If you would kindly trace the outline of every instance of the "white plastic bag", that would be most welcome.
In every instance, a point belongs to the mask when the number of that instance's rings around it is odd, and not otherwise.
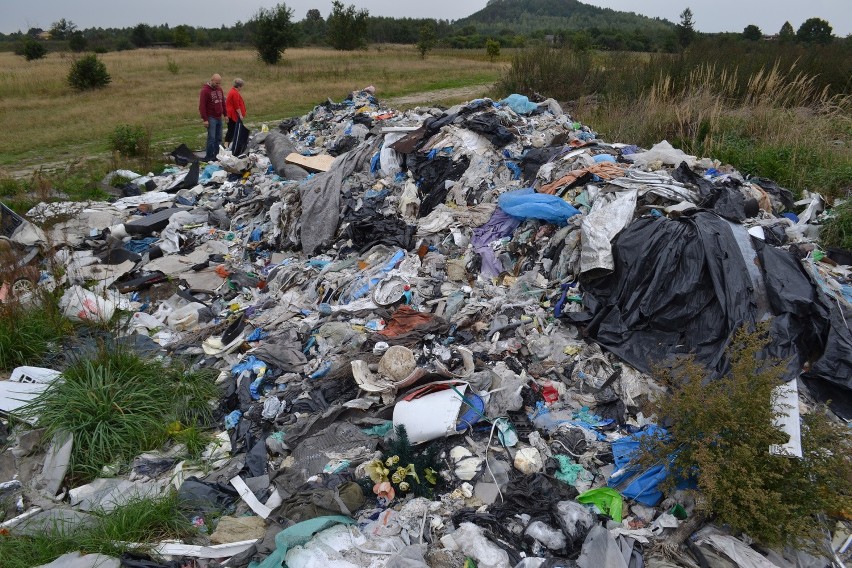
[[[107,322],[112,318],[117,306],[116,301],[98,295],[75,284],[67,290],[60,300],[59,304],[63,314],[72,321],[92,321]]]

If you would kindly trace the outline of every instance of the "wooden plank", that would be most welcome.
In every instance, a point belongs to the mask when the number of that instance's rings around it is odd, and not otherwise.
[[[290,153],[285,158],[286,162],[300,166],[307,170],[317,172],[325,172],[329,170],[335,157],[326,154],[322,154],[314,156],[306,156],[296,153]]]

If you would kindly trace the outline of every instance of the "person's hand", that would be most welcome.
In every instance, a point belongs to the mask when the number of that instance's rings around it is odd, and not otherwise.
[[[203,123],[205,128],[209,127],[209,122],[208,120],[204,120]]]

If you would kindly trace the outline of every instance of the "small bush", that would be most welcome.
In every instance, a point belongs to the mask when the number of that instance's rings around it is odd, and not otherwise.
[[[19,49],[16,53],[23,56],[28,61],[36,60],[44,58],[47,53],[46,47],[40,42],[30,37],[26,37],[23,41]]]
[[[500,53],[500,43],[497,41],[489,38],[486,42],[486,52],[488,57],[491,62],[493,62],[499,57]]]
[[[128,157],[144,156],[148,154],[150,149],[150,135],[143,126],[124,124],[116,127],[110,135],[110,145],[112,150]]]
[[[63,373],[63,382],[54,384],[25,409],[25,415],[38,417],[38,425],[47,429],[47,438],[60,431],[68,431],[75,437],[69,474],[87,481],[98,476],[105,465],[117,464],[124,468],[128,461],[140,453],[157,448],[168,438],[170,427],[176,422],[189,426],[208,426],[213,417],[208,401],[217,397],[218,391],[209,372],[186,373],[181,367],[143,358],[134,352],[113,346],[102,348],[93,359],[72,362]]]
[[[179,73],[179,66],[176,61],[171,58],[172,57],[167,57],[167,66],[168,70],[171,74],[176,75]]]
[[[68,81],[71,86],[80,91],[99,88],[103,88],[111,82],[111,78],[103,62],[100,61],[95,54],[89,54],[79,59],[73,63],[68,77]]]
[[[788,437],[774,426],[773,421],[782,414],[773,407],[784,370],[783,362],[769,362],[760,355],[767,344],[764,328],[755,333],[736,332],[728,352],[731,372],[725,377],[709,381],[707,372],[693,361],[687,361],[675,371],[659,371],[660,376],[672,391],[671,396],[661,397],[648,409],[669,425],[667,436],[644,436],[640,461],[644,466],[668,462],[670,475],[664,485],[667,491],[684,479],[694,479],[697,484],[697,503],[700,511],[768,546],[789,545],[800,546],[819,541],[825,528],[819,518],[822,513],[848,510],[852,499],[849,473],[852,462],[852,440],[848,431],[829,420],[822,409],[804,415],[802,422],[803,457],[799,459],[770,453],[769,446],[786,443]]]

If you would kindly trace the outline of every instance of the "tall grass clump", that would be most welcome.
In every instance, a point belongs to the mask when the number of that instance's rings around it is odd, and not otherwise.
[[[0,370],[7,371],[23,365],[38,365],[49,351],[59,349],[60,342],[71,330],[70,322],[63,317],[58,307],[58,303],[54,297],[48,294],[36,294],[34,301],[28,304],[13,302],[0,304]]]
[[[208,402],[218,396],[212,372],[186,372],[181,366],[144,358],[125,347],[103,348],[92,358],[74,361],[63,371],[62,380],[55,383],[26,408],[24,414],[38,418],[38,425],[47,429],[47,438],[58,432],[71,432],[74,441],[69,474],[85,481],[97,477],[105,466],[114,464],[122,468],[139,453],[157,448],[168,438],[169,430],[176,422],[186,426],[208,426],[213,418]]]
[[[74,528],[68,528],[58,525],[31,536],[18,536],[0,535],[0,557],[4,568],[28,568],[48,563],[64,554],[81,550],[88,554],[98,553],[117,557],[132,549],[127,543],[154,543],[169,539],[178,539],[192,536],[196,531],[180,512],[180,504],[176,492],[172,492],[159,499],[145,498],[136,499],[111,511],[93,511],[95,519],[92,524]]]
[[[777,403],[786,363],[768,361],[760,355],[768,343],[764,328],[754,333],[739,331],[734,335],[728,352],[730,371],[726,376],[710,381],[706,370],[693,361],[687,361],[672,371],[662,369],[657,373],[672,393],[654,400],[647,410],[668,426],[666,434],[646,435],[642,440],[637,461],[644,466],[667,463],[669,475],[664,484],[664,491],[672,490],[685,479],[696,483],[697,513],[748,535],[759,543],[772,547],[785,545],[802,546],[822,541],[829,520],[824,516],[848,511],[852,501],[849,472],[852,465],[852,438],[848,429],[828,418],[824,409],[817,408],[802,417],[802,458],[770,452],[770,446],[785,444],[789,437],[774,424],[787,410]]]
[[[852,251],[852,197],[838,204],[832,209],[828,218],[822,225],[820,233],[820,238],[824,247],[835,247],[847,250]]]

